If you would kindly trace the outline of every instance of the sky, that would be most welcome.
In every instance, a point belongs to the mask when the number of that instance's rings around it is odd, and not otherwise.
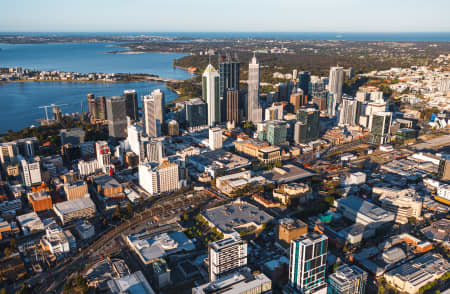
[[[2,0],[0,6],[0,31],[5,32],[450,32],[450,0],[294,0],[119,0]]]

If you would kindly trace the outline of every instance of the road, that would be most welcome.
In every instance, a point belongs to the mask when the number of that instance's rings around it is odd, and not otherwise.
[[[110,243],[116,243],[122,234],[126,234],[129,230],[148,221],[155,216],[159,218],[160,222],[165,221],[178,216],[167,212],[176,209],[183,209],[192,205],[194,208],[215,199],[203,193],[198,193],[189,198],[182,194],[169,195],[158,198],[153,204],[151,208],[147,208],[141,213],[137,214],[131,219],[125,221],[105,234],[100,236],[95,242],[71,258],[69,258],[64,262],[44,273],[38,274],[26,280],[27,284],[34,285],[34,293],[51,293],[61,289],[68,276],[79,270],[84,270],[86,264],[90,264],[100,259],[100,253],[113,252],[115,248],[117,250],[121,247],[114,248]]]

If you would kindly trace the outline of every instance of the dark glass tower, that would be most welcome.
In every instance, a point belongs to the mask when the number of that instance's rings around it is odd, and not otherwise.
[[[228,52],[225,56],[219,56],[219,72],[220,76],[219,85],[219,93],[221,101],[222,107],[222,121],[226,120],[227,109],[226,100],[226,91],[229,89],[234,89],[239,90],[240,76],[240,63],[236,56],[232,57]]]

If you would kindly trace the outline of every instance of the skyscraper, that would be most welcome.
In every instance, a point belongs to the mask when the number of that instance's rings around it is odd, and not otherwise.
[[[219,69],[220,77],[219,94],[221,98],[226,97],[226,89],[235,89],[239,90],[240,76],[240,63],[237,58],[237,56],[233,57],[228,53],[224,56],[219,56]]]
[[[229,238],[223,239],[222,240],[210,243],[208,247],[209,257],[208,255],[209,265],[209,277],[210,281],[214,281],[226,275],[243,268],[247,265],[247,246],[246,242],[242,240],[239,236],[233,235]]]
[[[344,79],[344,75],[343,68],[341,67],[331,67],[330,70],[329,78],[328,91],[331,93],[336,94],[336,103],[339,104],[341,103],[342,93],[342,88]]]
[[[287,123],[284,121],[272,121],[267,123],[267,140],[271,145],[275,146],[280,144],[286,142],[287,130]]]
[[[342,126],[346,125],[350,126],[354,126],[359,124],[359,118],[361,114],[362,108],[362,103],[352,97],[346,96],[342,97],[342,102],[340,106],[339,121],[339,125]]]
[[[369,138],[369,142],[373,144],[385,144],[390,142],[390,130],[392,119],[392,112],[378,112],[371,115],[370,119],[371,123],[369,124],[371,127],[371,133]]]
[[[126,107],[125,98],[120,96],[114,96],[106,98],[106,105],[108,121],[109,136],[116,138],[125,138],[126,136],[127,121],[126,116]]]
[[[309,105],[304,107],[303,107],[298,110],[296,115],[297,117],[297,121],[301,123],[301,124],[296,123],[294,131],[294,139],[298,137],[298,142],[295,143],[308,143],[311,141],[317,140],[319,138],[320,124],[320,112],[314,107]]]
[[[149,137],[157,137],[161,136],[161,130],[163,122],[164,116],[163,111],[164,113],[164,94],[158,88],[149,95],[144,96],[143,104],[144,116],[144,120],[145,134]]]
[[[200,98],[188,100],[185,104],[185,115],[186,123],[188,128],[195,128],[208,125],[208,105]]]
[[[310,73],[306,71],[303,71],[298,73],[298,80],[297,87],[303,90],[303,94],[309,96],[310,96],[309,89],[309,85],[311,78]],[[294,78],[296,78],[295,76]]]
[[[315,232],[306,234],[295,240],[291,240],[290,253],[289,280],[289,286],[298,291],[305,294],[316,293],[325,294],[327,290],[325,277],[328,240],[326,236]]]
[[[248,83],[248,97],[247,101],[248,121],[255,123],[262,121],[262,110],[259,103],[259,95],[260,73],[260,67],[255,55],[252,59],[249,64]]]
[[[336,99],[337,94],[329,92],[327,96],[327,111],[328,115],[335,117],[336,113],[337,97]]]
[[[139,119],[138,114],[138,101],[137,94],[135,90],[124,90],[123,95],[125,97],[126,103],[126,114],[131,120],[135,121]]]
[[[235,89],[227,89],[226,92],[226,106],[227,104],[226,113],[226,121],[228,121],[232,122],[239,123],[239,91]]]
[[[303,90],[299,88],[298,90],[297,88],[297,92],[291,94],[290,97],[290,103],[292,104],[294,108],[294,112],[297,112],[300,108],[302,106],[305,104],[305,96]]]
[[[202,81],[202,85],[203,99],[207,102],[208,108],[208,125],[213,126],[220,121],[220,117],[221,113],[220,109],[219,82],[220,75],[210,63],[205,70],[203,74]]]
[[[106,101],[104,96],[100,96],[96,98],[94,94],[92,93],[87,93],[88,110],[91,115],[92,119],[105,120],[106,118]]]

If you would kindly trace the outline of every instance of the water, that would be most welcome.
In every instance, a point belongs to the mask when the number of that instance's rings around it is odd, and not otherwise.
[[[154,74],[164,78],[169,78],[183,80],[192,77],[190,73],[173,67],[173,60],[185,56],[185,54],[171,53],[153,53],[131,54],[104,54],[107,52],[124,50],[123,48],[115,47],[113,43],[74,43],[58,44],[53,43],[51,44],[0,44],[0,67],[19,67],[42,70],[58,70],[70,72],[90,73],[91,72],[114,73],[141,73]]]
[[[129,32],[125,32],[121,33],[117,32],[98,32],[80,33],[76,32],[68,33],[60,33],[56,32],[48,33],[37,32],[23,33],[0,33],[3,35],[32,35],[36,36],[43,35],[51,35],[56,36],[60,35],[79,36],[97,36],[101,35],[110,36],[136,36],[141,34],[156,36],[179,37],[194,39],[203,38],[254,38],[277,39],[292,39],[323,40],[340,40],[363,41],[413,41],[436,42],[450,42],[450,32],[395,32],[391,33],[387,32]]]
[[[63,113],[81,112],[81,106],[80,102],[83,102],[83,110],[87,112],[86,94],[91,92],[98,96],[106,96],[121,95],[125,89],[135,89],[139,96],[148,94],[153,90],[159,88],[165,93],[166,102],[173,100],[177,97],[177,93],[167,89],[163,83],[142,81],[143,82],[115,83],[92,83],[70,82],[22,82],[0,83],[0,134],[7,130],[18,130],[31,125],[39,125],[37,120],[45,117],[44,109],[39,109],[39,106],[52,104],[69,104],[60,108]],[[49,115],[51,111],[49,108]]]

